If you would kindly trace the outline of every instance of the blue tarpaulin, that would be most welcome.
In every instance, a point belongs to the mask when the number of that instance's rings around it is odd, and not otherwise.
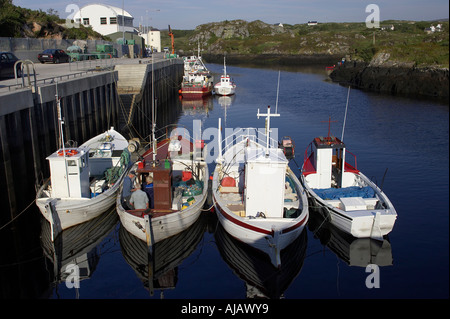
[[[345,197],[354,197],[371,198],[375,198],[375,191],[370,187],[365,187],[351,186],[353,187],[339,188],[315,189],[312,190],[320,197],[325,200],[330,200],[337,199]]]

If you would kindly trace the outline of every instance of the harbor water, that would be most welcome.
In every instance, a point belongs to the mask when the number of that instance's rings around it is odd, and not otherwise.
[[[295,157],[289,166],[299,174],[305,150],[314,137],[328,135],[329,124],[333,135],[343,139],[348,150],[356,155],[358,168],[381,187],[396,208],[398,216],[394,229],[383,242],[349,237],[315,216],[312,209],[308,226],[299,238],[281,256],[286,265],[279,270],[274,269],[266,259],[228,236],[219,225],[214,213],[206,207],[199,221],[185,232],[155,246],[155,260],[149,261],[145,245],[122,229],[114,208],[100,219],[67,231],[54,243],[50,242],[48,226],[33,203],[14,223],[0,229],[2,253],[0,267],[2,298],[100,299],[242,299],[256,297],[295,299],[327,299],[380,298],[384,299],[449,298],[449,108],[447,103],[401,96],[384,95],[351,89],[344,128],[348,88],[329,81],[323,67],[301,67],[264,68],[228,65],[227,70],[238,86],[234,97],[212,96],[201,101],[174,100],[172,107],[179,110],[178,124],[192,129],[195,122],[205,133],[210,128],[216,128],[221,117],[223,127],[235,130],[244,127],[265,128],[264,118],[257,119],[258,108],[264,113],[269,105],[281,115],[271,119],[271,126],[278,137],[289,136],[295,141]],[[61,272],[75,260],[81,265],[79,287],[72,285]],[[223,65],[206,64],[218,81]],[[23,194],[23,201],[32,203],[35,194]],[[214,146],[213,137],[204,134],[202,139]],[[378,270],[376,279],[371,271],[374,267]],[[278,101],[277,83],[280,74]],[[210,172],[215,168],[211,162]]]

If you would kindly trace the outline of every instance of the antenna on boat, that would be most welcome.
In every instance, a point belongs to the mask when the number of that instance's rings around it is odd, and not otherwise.
[[[224,55],[224,74],[225,78],[227,74],[226,71],[226,64],[225,59],[226,59]]]
[[[66,180],[68,193],[68,197],[70,197],[70,186],[68,178],[68,169],[67,165],[65,148],[64,141],[63,126],[64,122],[62,117],[61,110],[60,99],[58,91],[58,81],[56,81],[56,93],[55,98],[56,96],[57,111],[59,126],[60,141],[62,150],[62,155],[64,159],[65,170],[66,176]]]
[[[341,138],[342,143],[343,142],[345,126],[346,122],[347,113],[349,98],[350,91],[350,87],[349,85],[348,90],[347,99],[345,111],[343,126]]]
[[[219,153],[216,159],[217,164],[218,163],[221,163],[223,159],[222,158],[222,145],[221,124],[221,119],[219,116],[218,121],[218,151]]]
[[[277,92],[276,101],[276,108],[275,113],[277,113],[278,103],[279,92],[280,76],[280,71],[279,69],[278,76]]]
[[[258,108],[257,118],[259,119],[260,116],[265,116],[267,117],[266,144],[266,157],[268,157],[269,153],[269,146],[270,138],[269,136],[271,131],[270,128],[270,117],[278,117],[281,115],[277,113],[270,114],[270,106],[267,107],[267,114],[259,113],[259,109]]]

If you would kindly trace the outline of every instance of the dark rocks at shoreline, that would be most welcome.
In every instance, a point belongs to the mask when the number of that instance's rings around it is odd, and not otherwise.
[[[337,67],[330,75],[332,81],[351,86],[361,89],[375,92],[397,94],[410,96],[439,98],[449,100],[449,68],[417,67],[405,63],[401,64],[388,63],[377,65],[351,61]]]
[[[226,54],[226,58],[227,64],[233,65],[244,64],[267,65],[290,65],[294,66],[307,65],[333,65],[342,58],[342,54],[335,55],[325,54],[298,55],[278,54]],[[206,53],[201,56],[209,63],[223,63],[224,54],[214,54]]]

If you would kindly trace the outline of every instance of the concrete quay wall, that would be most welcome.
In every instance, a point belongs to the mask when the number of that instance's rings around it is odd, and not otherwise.
[[[4,190],[0,194],[0,199],[6,208],[0,216],[0,226],[13,218],[31,203],[24,201],[24,194],[35,194],[36,188],[50,174],[46,157],[57,149],[59,140],[56,92],[60,98],[61,112],[64,119],[64,138],[66,142],[81,144],[85,141],[113,126],[128,138],[147,136],[149,131],[139,134],[140,130],[150,128],[152,86],[155,91],[154,96],[160,97],[158,114],[159,120],[169,121],[176,120],[177,114],[161,101],[174,98],[177,94],[183,71],[183,63],[181,59],[175,59],[179,61],[167,61],[155,62],[153,69],[153,78],[151,64],[140,64],[146,71],[141,87],[136,89],[134,110],[139,112],[130,113],[130,107],[126,109],[126,94],[132,94],[119,88],[119,81],[124,79],[127,72],[127,67],[119,67],[109,71],[104,71],[53,83],[48,83],[34,87],[20,89],[0,94],[0,184]],[[120,122],[123,117],[132,120],[121,128]],[[166,112],[173,115],[168,116],[162,115]]]

